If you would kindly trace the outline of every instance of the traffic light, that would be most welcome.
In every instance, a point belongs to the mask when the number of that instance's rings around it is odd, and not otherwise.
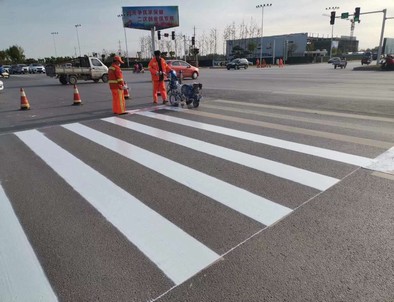
[[[172,40],[175,40],[175,31],[172,31],[171,34]]]
[[[330,23],[332,25],[334,25],[335,21],[335,18],[336,12],[334,11],[331,12]]]
[[[195,37],[193,35],[192,40],[192,44],[194,47],[195,43]]]
[[[354,21],[360,23],[360,7],[356,7],[355,10],[354,17]]]
[[[157,32],[158,38],[158,40],[161,40],[161,32],[159,31]]]

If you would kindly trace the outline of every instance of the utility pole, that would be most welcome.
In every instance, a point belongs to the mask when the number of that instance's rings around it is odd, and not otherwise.
[[[81,27],[81,24],[77,24],[75,25],[74,25],[76,29],[77,37],[79,51],[79,55],[81,58],[81,51],[79,37],[78,31],[78,27]]]
[[[118,40],[118,55],[121,56],[121,42],[122,41]]]
[[[126,55],[127,67],[130,67],[129,60],[128,45],[127,41],[126,30],[123,23],[123,17],[126,15],[124,14],[119,14],[118,17],[122,17],[122,24],[124,31],[125,41]]]
[[[51,34],[53,37],[54,46],[55,52],[55,58],[57,58],[57,52],[55,39],[55,35],[58,35],[58,32],[51,32]]]
[[[260,47],[260,65],[262,61],[263,47],[263,21],[264,11],[264,7],[268,7],[272,6],[271,2],[270,4],[261,4],[256,6],[256,8],[261,8],[262,12],[261,23],[261,30]]]

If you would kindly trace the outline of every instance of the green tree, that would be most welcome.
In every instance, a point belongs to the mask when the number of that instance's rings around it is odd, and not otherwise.
[[[239,58],[246,57],[244,56],[250,52],[244,50],[241,46],[237,45],[235,46],[234,46],[232,50],[232,54],[234,57],[235,58]]]
[[[257,42],[256,44],[253,40],[252,42],[248,43],[247,47],[249,52],[252,53],[254,52],[257,47]]]
[[[14,45],[5,50],[6,53],[12,63],[20,63],[24,62],[25,58],[24,49],[21,47],[17,45]]]
[[[8,57],[6,51],[2,50],[0,52],[0,64],[4,64],[9,62]]]

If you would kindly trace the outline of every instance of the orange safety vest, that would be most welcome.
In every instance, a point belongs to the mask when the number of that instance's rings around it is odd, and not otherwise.
[[[110,89],[123,89],[124,83],[122,71],[121,72],[120,66],[116,65],[117,64],[112,64],[109,68],[108,72],[108,76],[109,80],[108,82],[110,87]]]
[[[156,57],[155,57],[153,58],[152,58],[148,65],[151,75],[153,81],[159,81],[159,76],[158,74],[159,70],[159,66]],[[166,61],[162,58],[160,58],[161,65],[162,67],[162,71],[163,73],[167,73],[171,71],[170,67],[167,65]]]

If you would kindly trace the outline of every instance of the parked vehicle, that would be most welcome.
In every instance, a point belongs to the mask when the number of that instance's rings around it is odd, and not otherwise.
[[[199,68],[196,67],[182,60],[168,60],[166,62],[171,69],[175,71],[176,71],[177,75],[181,80],[184,78],[188,78],[197,79],[199,75]],[[181,74],[182,71],[182,76]]]
[[[332,63],[334,67],[335,70],[338,66],[339,67],[342,69],[346,68],[347,64],[347,61],[345,57],[341,57],[339,61],[337,60],[336,60]]]
[[[9,74],[3,66],[0,66],[0,77],[5,78],[9,78]]]
[[[4,85],[2,81],[0,81],[0,91],[1,93],[4,89]]]
[[[45,68],[42,64],[36,63],[34,63],[29,65],[29,73],[45,73]]]
[[[86,80],[84,81],[92,80],[97,83],[101,79],[104,83],[108,82],[108,67],[103,64],[98,58],[94,57],[80,57],[70,62],[65,63],[58,65],[48,65],[45,67],[47,76],[54,77],[58,78],[61,84],[65,85],[68,84],[75,85],[78,80]]]
[[[29,69],[27,65],[25,64],[15,64],[17,65],[12,65],[10,68],[10,73],[13,74],[24,74],[29,72]]]
[[[5,72],[6,71],[8,73],[10,73],[10,67],[12,66],[8,65],[2,65],[2,66]]]
[[[249,61],[245,58],[238,58],[233,60],[226,65],[227,69],[229,70],[233,68],[234,69],[238,69],[242,68],[247,69],[249,65],[251,65]]]
[[[29,67],[25,64],[18,64],[18,68],[20,68],[20,73],[25,74],[29,72]]]
[[[9,73],[12,74],[16,74],[17,72],[18,66],[16,65],[11,65],[9,69]]]
[[[389,54],[384,57],[383,57],[381,61],[380,62],[382,71],[383,70],[394,70],[394,54]]]

